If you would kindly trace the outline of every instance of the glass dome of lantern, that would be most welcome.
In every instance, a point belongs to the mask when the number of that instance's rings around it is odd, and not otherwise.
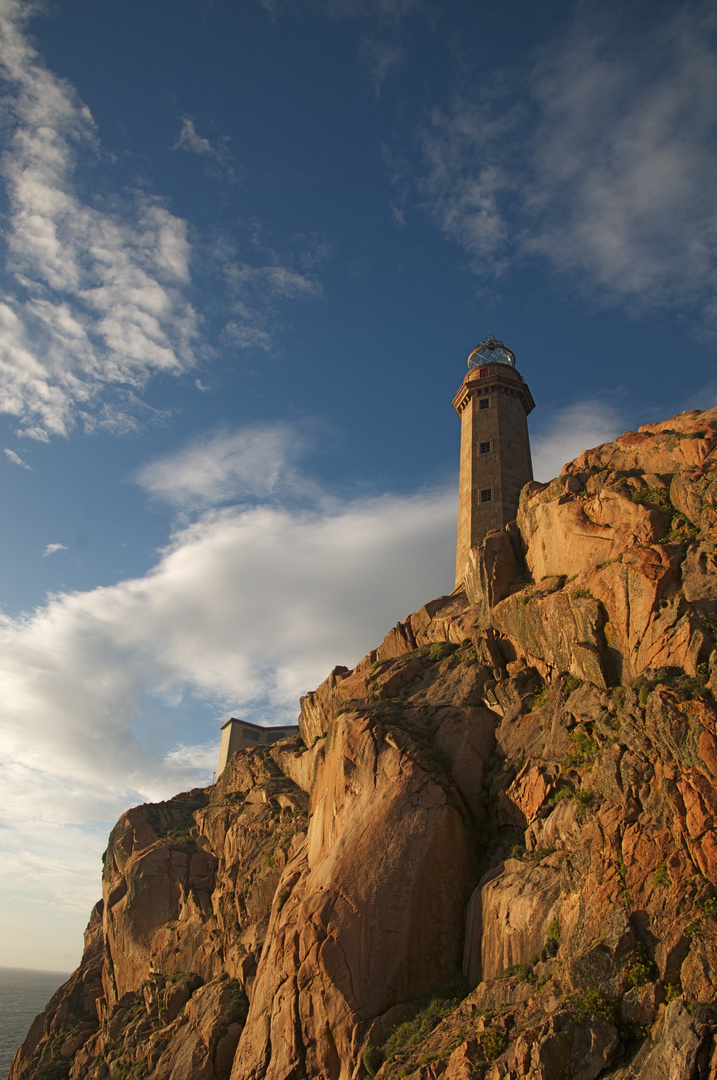
[[[515,368],[516,361],[513,353],[504,342],[500,341],[490,332],[487,338],[476,346],[469,355],[467,363],[469,369],[481,366],[488,363],[498,363]]]

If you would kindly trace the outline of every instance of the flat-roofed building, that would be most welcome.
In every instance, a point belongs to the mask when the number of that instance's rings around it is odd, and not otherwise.
[[[298,725],[270,726],[262,726],[232,717],[221,726],[222,735],[217,770],[217,778],[221,775],[229,759],[234,752],[241,749],[269,745],[279,740],[296,735],[299,731]]]

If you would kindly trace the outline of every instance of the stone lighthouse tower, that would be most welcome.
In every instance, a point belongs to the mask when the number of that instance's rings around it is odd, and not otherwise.
[[[527,416],[535,406],[527,384],[515,368],[515,356],[508,347],[490,333],[468,356],[468,372],[452,404],[461,418],[461,434],[456,586],[461,584],[470,549],[478,545],[491,529],[501,529],[516,518],[521,488],[533,478]]]

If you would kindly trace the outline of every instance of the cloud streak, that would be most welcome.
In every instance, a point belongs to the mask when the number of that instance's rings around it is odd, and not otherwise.
[[[43,557],[47,557],[59,551],[64,550],[68,550],[67,546],[59,542],[54,542],[46,545],[46,546],[43,552]]]
[[[241,257],[235,246],[228,238],[224,238],[224,243],[216,244],[211,255],[219,270],[229,297],[229,305],[233,315],[224,326],[224,337],[233,346],[259,349],[270,353],[274,348],[279,306],[287,301],[315,302],[322,296],[322,287],[313,271],[295,268],[285,263],[275,251],[267,250],[256,240],[255,245],[262,249],[259,254],[269,260],[265,265],[257,265]],[[313,253],[309,251],[304,253],[304,261],[313,261]]]
[[[221,151],[206,138],[199,135],[192,119],[188,117],[183,117],[180,134],[173,149],[181,149],[202,156],[207,156],[217,158],[221,157]]]
[[[709,323],[717,318],[717,218],[712,178],[717,170],[717,43],[717,17],[713,6],[698,0],[675,9],[666,6],[651,13],[648,25],[613,7],[594,9],[582,5],[569,29],[548,43],[528,76],[497,71],[488,88],[483,83],[472,98],[465,90],[448,109],[435,109],[423,132],[424,165],[418,180],[419,195],[442,231],[469,253],[476,273],[494,278],[529,257],[540,257],[602,299],[645,306],[676,304],[698,307]]]
[[[184,508],[204,508],[226,502],[291,494],[305,496],[318,493],[316,486],[298,474],[296,465],[307,449],[307,437],[293,425],[275,423],[270,425],[256,425],[232,432],[222,431],[193,441],[176,452],[146,464],[137,472],[136,481],[148,493],[168,503]]]
[[[224,136],[213,141],[199,134],[192,118],[185,116],[182,120],[180,133],[173,147],[174,150],[179,150],[194,154],[205,159],[205,165],[207,173],[212,178],[230,183],[236,183],[241,179],[243,174],[234,167],[232,157],[229,151],[229,138]]]
[[[31,466],[24,461],[19,455],[10,449],[4,449],[4,453],[10,462],[27,470],[31,470]]]

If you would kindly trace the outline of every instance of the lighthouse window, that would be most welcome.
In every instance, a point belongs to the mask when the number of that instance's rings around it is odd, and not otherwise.
[[[480,453],[485,454],[490,453],[491,447],[490,441],[480,443]]]
[[[488,398],[482,398],[479,403],[479,407],[481,410],[489,408],[490,402]]]
[[[492,496],[491,489],[485,489],[481,491],[481,502],[486,502],[491,501]]]

